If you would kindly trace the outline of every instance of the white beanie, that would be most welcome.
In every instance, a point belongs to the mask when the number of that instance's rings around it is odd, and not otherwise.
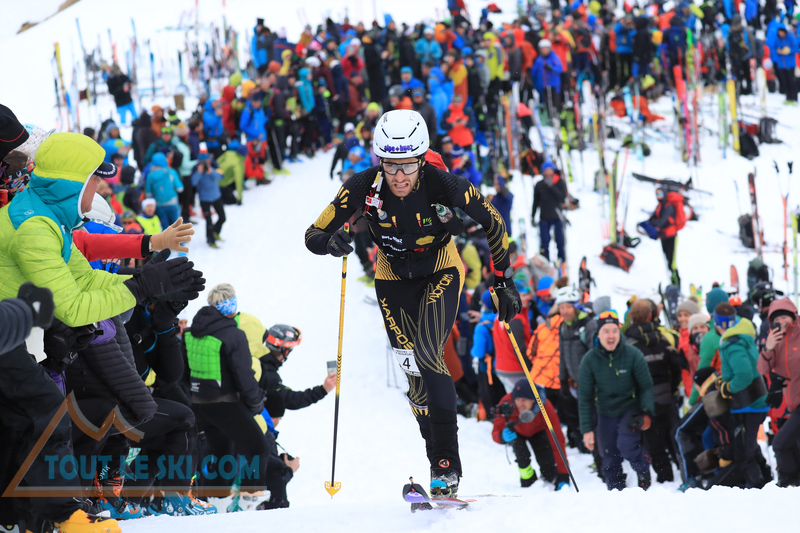
[[[552,44],[550,40],[546,39],[541,39],[539,42],[538,46],[540,49],[544,47],[552,48]]]
[[[695,325],[703,323],[707,323],[709,321],[709,317],[701,313],[697,313],[692,315],[689,319],[687,328],[690,333]]]

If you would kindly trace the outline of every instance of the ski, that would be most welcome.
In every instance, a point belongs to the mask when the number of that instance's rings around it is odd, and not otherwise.
[[[748,174],[748,182],[751,204],[751,213],[753,233],[757,254],[759,259],[763,259],[763,230],[761,227],[761,222],[758,215],[757,199],[755,181],[755,168],[754,171]]]
[[[582,294],[581,303],[588,303],[591,299],[590,290],[592,285],[596,286],[596,283],[587,267],[587,259],[585,255],[581,260],[579,268],[579,288]]]
[[[731,291],[728,293],[739,296],[738,295],[740,291],[740,286],[738,272],[735,265],[730,265],[730,279]]]
[[[527,224],[525,218],[521,217],[518,222],[519,228],[519,251],[523,256],[527,258],[528,245],[527,236]]]
[[[731,119],[731,127],[733,139],[733,146],[736,153],[740,153],[739,133],[739,129],[737,111],[737,103],[736,85],[734,79],[730,74],[730,69],[729,72],[726,83],[729,100]]]
[[[666,300],[668,314],[670,322],[670,328],[674,329],[677,325],[677,309],[681,299],[680,288],[678,285],[668,285],[663,293]]]
[[[403,499],[407,502],[411,504],[411,512],[435,510],[462,509],[466,509],[469,505],[470,501],[447,497],[430,497],[421,485],[414,483],[413,478],[409,478],[409,483],[403,487]]]

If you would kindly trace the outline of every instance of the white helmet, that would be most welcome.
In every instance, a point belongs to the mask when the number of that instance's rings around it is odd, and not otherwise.
[[[395,110],[384,113],[378,122],[373,135],[373,150],[378,157],[384,159],[397,159],[423,156],[429,148],[429,138],[427,126],[422,116],[418,112],[411,110]]]
[[[581,296],[579,292],[574,288],[569,286],[558,289],[556,296],[555,305],[559,305],[563,303],[577,304],[581,301]]]

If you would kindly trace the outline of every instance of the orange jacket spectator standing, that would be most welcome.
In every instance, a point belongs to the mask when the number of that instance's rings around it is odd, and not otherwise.
[[[153,116],[151,122],[151,128],[155,135],[160,138],[162,132],[162,128],[168,124],[164,116],[164,109],[160,106],[156,105],[152,107]]]
[[[560,362],[559,333],[562,317],[556,313],[546,319],[544,323],[539,324],[531,337],[527,347],[527,355],[532,364],[530,372],[535,384],[545,387],[550,398],[556,398],[558,394],[550,394],[560,389],[559,368]]]
[[[464,375],[463,368],[456,350],[456,344],[460,338],[460,334],[457,327],[454,326],[449,337],[445,343],[444,350],[444,360],[450,374],[454,383],[459,381]]]
[[[453,81],[454,89],[454,94],[461,94],[463,103],[467,101],[469,96],[468,79],[468,72],[462,61],[460,50],[454,49],[446,53],[445,60],[449,66],[448,77]]]
[[[443,114],[440,125],[452,139],[453,143],[465,148],[470,147],[474,141],[474,137],[472,132],[475,125],[475,118],[472,110],[465,108],[465,101],[460,93],[454,93],[451,105],[448,108]]]
[[[553,32],[548,37],[552,44],[552,50],[561,61],[565,73],[568,72],[572,62],[572,58],[571,53],[575,46],[574,40],[570,32],[566,30],[560,25],[555,27]]]
[[[518,28],[513,31],[516,45],[522,50],[522,71],[523,75],[527,75],[532,67],[537,56],[537,54],[532,44],[524,38],[524,30]]]

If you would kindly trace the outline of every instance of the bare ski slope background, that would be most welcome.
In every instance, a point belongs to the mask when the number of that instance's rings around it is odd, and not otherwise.
[[[388,359],[380,311],[362,300],[373,291],[355,280],[361,273],[357,260],[351,262],[348,281],[336,479],[343,487],[332,500],[322,486],[330,475],[333,397],[302,411],[289,412],[279,426],[281,446],[301,459],[301,467],[289,486],[290,510],[181,518],[150,518],[122,524],[125,532],[164,532],[184,527],[198,533],[221,531],[257,532],[267,530],[349,532],[356,531],[481,531],[509,529],[619,531],[673,531],[679,528],[713,528],[720,531],[750,531],[768,526],[782,532],[796,526],[795,508],[800,489],[778,489],[772,483],[759,492],[720,488],[677,492],[678,482],[655,486],[646,493],[636,489],[611,494],[589,469],[590,456],[567,452],[581,490],[556,493],[542,482],[521,490],[512,454],[490,440],[491,424],[460,419],[460,438],[464,472],[461,495],[497,494],[509,497],[480,499],[469,511],[411,515],[399,492],[410,474],[424,485],[429,479],[422,440],[404,398],[405,380]],[[288,323],[301,328],[305,338],[281,372],[286,384],[298,389],[322,383],[326,361],[336,358],[341,261],[308,253],[303,244],[303,232],[332,198],[340,185],[327,177],[331,155],[320,154],[312,160],[290,165],[291,175],[278,177],[270,187],[250,188],[241,207],[229,206],[220,250],[212,250],[203,245],[204,221],[200,222],[190,256],[206,274],[209,286],[228,281],[237,289],[241,310],[257,315],[265,324]],[[74,18],[79,17],[87,46],[95,48],[99,36],[105,59],[111,55],[106,28],[111,28],[121,58],[129,48],[131,17],[135,17],[141,54],[138,61],[140,87],[150,87],[147,40],[156,56],[157,89],[170,93],[177,83],[177,50],[184,42],[184,32],[164,29],[193,19],[194,2],[83,0],[20,35],[13,34],[22,22],[42,20],[56,11],[60,2],[52,0],[22,3],[1,1],[6,32],[0,37],[7,82],[0,85],[0,101],[11,107],[22,121],[55,128],[56,114],[50,60],[55,39],[61,43],[66,83],[70,85],[72,61],[81,57]],[[739,209],[749,211],[746,174],[757,167],[759,206],[770,250],[783,243],[782,208],[772,159],[780,164],[782,189],[787,187],[786,162],[793,159],[798,141],[798,109],[783,107],[779,95],[769,95],[770,115],[781,121],[777,131],[785,144],[760,147],[762,156],[751,163],[729,151],[724,160],[713,135],[704,135],[698,187],[714,194],[692,196],[701,221],[689,223],[678,239],[678,263],[686,290],[691,282],[708,291],[713,281],[728,282],[729,265],[736,264],[744,287],[746,266],[753,253],[745,253],[737,238]],[[591,177],[598,166],[596,151],[589,149],[584,153],[585,170],[574,152],[572,194],[581,199],[581,209],[570,213],[567,234],[570,275],[577,281],[577,264],[585,254],[598,285],[592,296],[609,295],[622,313],[630,290],[647,297],[668,277],[659,243],[646,239],[634,252],[637,261],[629,274],[601,264],[603,201],[591,188]],[[339,18],[348,7],[352,22],[372,18],[372,3],[352,0],[296,0],[288,6],[271,1],[202,1],[200,5],[200,24],[221,23],[223,13],[240,32],[240,49],[244,58],[255,18],[264,17],[271,28],[286,27],[291,40],[301,31],[303,9],[313,26],[329,13]],[[630,153],[622,190],[622,206],[631,198],[626,229],[630,234],[655,206],[653,186],[632,180],[630,171],[685,180],[690,174],[669,143],[649,140],[654,154],[641,163]],[[376,0],[378,17],[389,12],[396,20],[412,22],[443,12],[445,2],[410,0],[396,3]],[[516,177],[510,185],[516,196],[513,218],[529,220],[533,179]],[[81,108],[82,124],[96,126],[113,112],[113,101],[105,95],[96,109]],[[786,291],[780,253],[769,253],[764,257],[775,271],[775,286]],[[669,100],[663,99],[652,107],[668,119],[658,126],[668,131],[672,120]],[[716,101],[709,100],[703,116],[706,126],[716,131]],[[506,13],[491,16],[497,22],[512,18],[514,0],[497,0]],[[746,114],[759,115],[754,97],[742,97]],[[172,96],[142,99],[143,106],[170,104]],[[189,320],[204,303],[205,293],[183,313]],[[466,1],[475,23],[484,1]],[[789,206],[800,204],[800,188],[792,182]],[[534,247],[538,236],[527,226],[528,238]],[[739,199],[732,185],[739,182]],[[614,154],[606,154],[609,167]]]

